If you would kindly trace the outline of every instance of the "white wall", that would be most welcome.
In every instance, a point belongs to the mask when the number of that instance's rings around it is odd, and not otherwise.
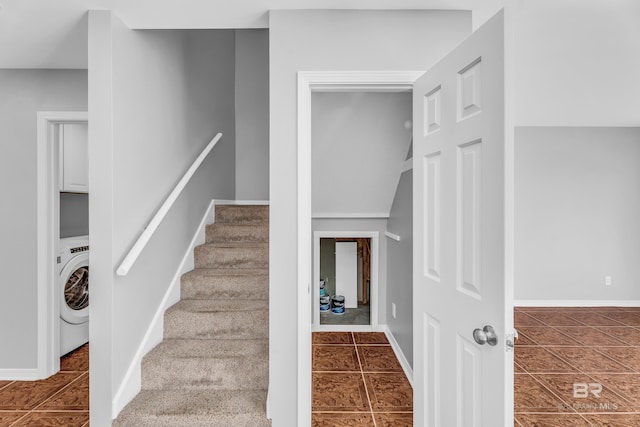
[[[640,66],[640,2],[633,0],[562,2],[550,0],[525,0],[519,10],[516,25],[515,49],[517,94],[516,105],[516,124],[523,126],[534,125],[557,126],[640,126],[640,86],[638,80]]]
[[[403,173],[399,182],[387,224],[387,231],[400,236],[400,241],[393,240],[385,237],[387,244],[387,294],[386,301],[387,323],[409,364],[413,367],[413,221],[413,176],[411,170]],[[391,303],[396,303],[396,319],[392,317]]]
[[[636,0],[584,0],[576,1],[538,0],[518,0],[508,2],[504,0],[473,1],[474,29],[506,4],[510,8],[508,16],[513,18],[516,105],[515,118],[517,126],[640,126],[640,85],[637,80],[640,73],[640,3]]]
[[[3,349],[0,353],[0,369],[35,369],[37,364],[37,331],[36,238],[36,112],[41,111],[87,111],[87,70],[0,70],[0,180],[4,183],[3,200],[0,210],[0,242],[0,268],[3,273],[0,282],[0,325],[0,341]]]
[[[234,198],[234,59],[235,43],[233,31],[132,31],[108,12],[90,12],[89,94],[90,98],[90,179],[91,183],[90,218],[92,253],[98,253],[91,260],[92,277],[91,360],[91,423],[97,425],[108,425],[111,402],[162,299],[211,198]],[[214,135],[221,130],[224,135],[171,210],[127,277],[115,277],[115,269],[153,214],[194,159]]]
[[[392,12],[354,11],[280,11],[270,12],[270,294],[284,295],[296,302],[298,290],[296,262],[297,252],[297,152],[296,139],[297,70],[426,70],[468,34],[471,27],[469,12],[422,12],[414,11]],[[274,427],[297,426],[297,414],[292,405],[298,396],[296,369],[297,365],[297,314],[295,310],[281,310],[276,300],[272,300],[270,319],[270,399]]]
[[[261,29],[235,30],[236,49],[235,58],[235,109],[236,131],[236,200],[269,200],[269,47],[268,30]]]
[[[640,263],[640,144],[640,128],[517,128],[515,152],[516,159],[515,252],[515,299],[520,300],[576,300],[611,301],[640,300]],[[605,287],[605,278],[608,274],[612,279],[612,286]]]
[[[411,140],[411,129],[406,129],[404,123],[412,118],[412,93],[374,92],[317,92],[312,94],[312,211],[314,215],[346,214],[350,215],[367,214],[381,214],[388,216],[400,176],[401,168]]]

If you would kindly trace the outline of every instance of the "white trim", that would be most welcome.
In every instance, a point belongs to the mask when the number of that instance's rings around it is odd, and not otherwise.
[[[297,397],[297,426],[307,426],[311,424],[311,390],[312,352],[311,329],[311,277],[312,272],[311,257],[311,233],[312,227],[311,214],[312,210],[311,199],[311,104],[311,81],[307,79],[307,74],[298,72],[298,119],[297,194],[297,247],[298,251],[297,262],[297,329],[298,333],[297,340]]]
[[[513,302],[515,307],[602,307],[606,306],[627,307],[640,307],[640,300],[530,300],[525,299],[521,300],[514,300]]]
[[[411,158],[406,160],[405,160],[403,164],[401,169],[401,173],[403,173],[409,171],[413,169],[413,158]]]
[[[388,231],[385,231],[385,236],[394,240],[399,241],[401,240],[401,237],[399,235],[392,233]]]
[[[370,325],[364,325],[375,330],[378,328],[379,294],[379,232],[375,231],[315,231],[313,234],[313,276],[312,280],[313,286],[313,330],[329,330],[322,327],[325,326],[331,327],[337,325],[320,325],[320,318],[319,302],[320,294],[320,238],[371,238],[371,256],[370,309]],[[358,325],[346,325],[347,327],[352,328]]]
[[[341,86],[352,90],[356,87],[362,87],[369,91],[381,90],[386,91],[393,89],[400,91],[412,90],[415,80],[422,75],[425,71],[299,71],[297,85],[297,149],[298,153],[297,164],[297,183],[298,187],[297,216],[298,254],[297,258],[298,276],[297,308],[298,332],[297,340],[298,352],[298,373],[297,390],[298,426],[311,425],[311,321],[311,301],[309,291],[309,283],[312,274],[311,263],[311,212],[311,92],[322,90],[338,90]]]
[[[4,381],[32,381],[42,379],[40,375],[40,370],[36,368],[34,369],[0,369],[0,378]]]
[[[377,327],[373,327],[370,325],[332,325],[329,324],[325,325],[313,325],[311,329],[315,332],[382,332],[379,324]]]
[[[269,205],[269,200],[233,200],[221,199],[217,199],[215,200],[214,201],[215,205]]]
[[[163,340],[164,314],[168,308],[180,300],[180,279],[183,274],[194,268],[194,248],[206,242],[206,225],[213,223],[215,205],[220,203],[213,199],[208,206],[202,219],[173,277],[172,281],[155,313],[145,334],[113,399],[112,406],[112,418],[115,419],[123,408],[136,396],[141,389],[141,365],[143,357],[153,348]]]
[[[59,370],[60,345],[59,340],[59,307],[56,296],[57,279],[56,258],[58,254],[59,226],[59,201],[57,151],[52,143],[53,126],[62,123],[88,122],[88,112],[50,112],[37,112],[36,124],[37,128],[36,166],[37,198],[37,251],[36,255],[37,283],[37,365],[36,370],[37,379],[47,378]]]
[[[413,372],[412,368],[407,359],[404,353],[396,340],[388,325],[384,324],[385,325],[381,325],[381,330],[386,333],[387,338],[390,343],[399,362],[402,367],[405,374],[408,380],[413,388]]]
[[[330,212],[325,213],[313,213],[312,216],[313,219],[360,219],[364,218],[371,219],[385,219],[389,218],[389,213],[350,213]]]
[[[131,248],[115,272],[119,276],[126,276],[153,235],[160,224],[175,202],[199,167],[217,143],[222,138],[222,133],[218,132],[215,136],[207,145],[195,160],[175,186]]]

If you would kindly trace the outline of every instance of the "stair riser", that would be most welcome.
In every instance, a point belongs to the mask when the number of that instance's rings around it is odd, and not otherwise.
[[[221,223],[207,226],[206,231],[206,241],[209,243],[214,243],[225,242],[229,243],[242,242],[268,242],[269,234],[269,228],[267,224],[261,225],[238,225]]]
[[[165,325],[164,338],[224,339],[263,339],[268,338],[268,312],[263,310],[255,311],[219,312],[192,313],[188,312],[173,312],[165,317]]]
[[[143,363],[142,373],[142,389],[190,389],[194,390],[203,389],[228,390],[251,389],[266,389],[268,385],[268,356],[260,358],[244,358],[240,357],[219,359],[207,358],[171,358],[152,361]]]
[[[268,206],[228,206],[216,206],[215,213],[215,223],[232,223],[257,224],[268,223],[269,219],[269,210]]]
[[[233,277],[228,276],[224,277],[210,277],[194,279],[183,279],[181,286],[181,297],[184,299],[233,299],[268,300],[268,276],[253,276]]]
[[[195,248],[195,268],[220,268],[243,269],[268,268],[268,247],[264,246],[260,247],[216,247],[204,245]]]
[[[226,414],[223,416],[213,418],[209,416],[198,416],[192,415],[188,416],[172,415],[158,415],[151,414],[147,415],[131,416],[126,418],[120,419],[113,423],[113,427],[249,427],[271,427],[271,422],[267,420],[264,414],[257,415],[239,413],[241,414]]]

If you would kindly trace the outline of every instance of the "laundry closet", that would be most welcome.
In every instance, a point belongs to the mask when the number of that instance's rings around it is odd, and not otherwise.
[[[89,338],[89,205],[88,158],[88,125],[85,121],[76,123],[62,123],[57,126],[58,157],[59,215],[59,255],[57,261],[59,274],[56,293],[60,301],[60,356],[67,354],[87,342]]]

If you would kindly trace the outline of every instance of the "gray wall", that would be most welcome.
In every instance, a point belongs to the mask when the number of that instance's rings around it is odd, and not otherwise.
[[[293,301],[297,300],[299,287],[295,265],[297,254],[297,135],[296,109],[297,105],[297,71],[302,70],[427,70],[469,34],[471,29],[470,13],[464,12],[397,11],[296,11],[275,10],[270,12],[270,272],[270,292],[275,295],[288,295]],[[274,425],[284,427],[297,426],[297,411],[291,409],[298,396],[297,375],[290,375],[298,370],[297,355],[298,338],[297,315],[296,310],[280,310],[274,306],[270,312],[270,379],[270,402]]]
[[[0,180],[4,183],[3,198],[0,210],[0,242],[0,268],[3,273],[0,282],[0,326],[0,344],[0,369],[36,369],[37,312],[36,259],[36,112],[41,111],[87,111],[87,70],[0,70]]]
[[[515,188],[516,194],[515,217],[515,298],[519,300],[591,300],[595,301],[640,300],[640,220],[640,128],[601,128],[523,127],[516,130],[515,161]],[[607,275],[612,277],[612,286],[606,287],[604,283]]]
[[[314,214],[381,214],[388,215],[400,177],[401,167],[406,155],[411,138],[411,130],[405,128],[404,123],[412,118],[412,93],[376,92],[318,92],[312,94],[312,209]]]
[[[325,291],[327,296],[335,295],[335,285],[336,267],[335,263],[336,259],[335,254],[335,246],[336,242],[335,239],[329,238],[320,238],[320,279],[325,279]]]
[[[387,238],[387,324],[409,363],[413,366],[413,229],[413,193],[412,170],[403,173],[400,179],[387,224],[387,231],[400,236],[400,241]],[[396,303],[396,319],[392,318],[391,303]]]
[[[89,31],[90,46],[89,71],[90,115],[90,219],[92,254],[92,289],[91,336],[92,342],[91,423],[106,426],[111,418],[109,409],[149,325],[212,198],[233,198],[235,190],[234,97],[234,31],[202,31],[130,30],[110,12],[91,12]],[[156,210],[212,136],[220,130],[224,135],[177,201],[126,278],[115,275],[114,271]]]
[[[268,29],[247,29],[245,30],[236,30],[235,83],[236,156],[236,200],[269,200],[269,46]]]
[[[85,235],[89,235],[89,195],[77,193],[60,193],[60,238]]]

